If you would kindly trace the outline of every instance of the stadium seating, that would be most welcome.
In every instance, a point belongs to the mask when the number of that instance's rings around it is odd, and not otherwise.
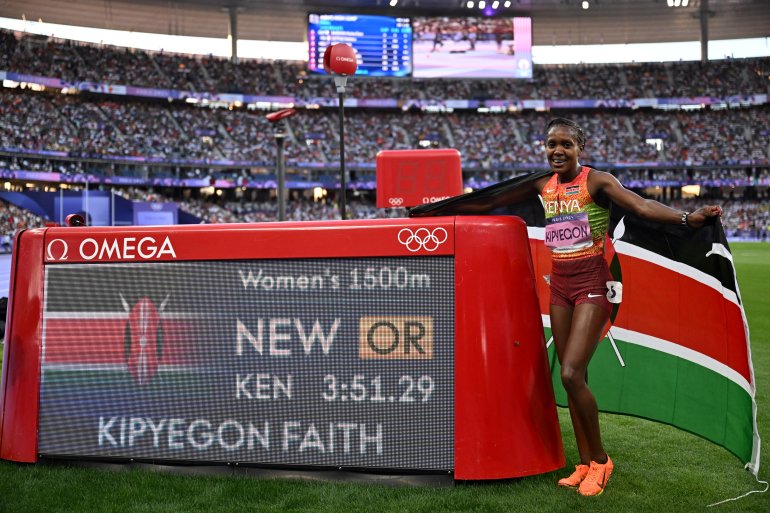
[[[466,184],[482,186],[528,170],[545,167],[541,139],[546,121],[557,114],[572,118],[584,127],[590,139],[581,161],[614,172],[626,185],[641,191],[655,185],[701,184],[730,203],[725,219],[732,231],[756,238],[767,232],[767,189],[770,177],[770,106],[734,99],[770,93],[770,58],[712,61],[706,64],[685,62],[608,65],[536,66],[532,81],[495,80],[354,79],[348,85],[350,99],[395,99],[398,109],[346,108],[346,158],[354,183],[373,182],[373,164],[378,150],[453,146],[461,151]],[[276,148],[272,127],[262,112],[231,104],[219,109],[199,103],[99,93],[61,94],[56,88],[0,88],[0,170],[11,188],[21,187],[13,174],[20,171],[54,173],[64,182],[92,181],[103,183],[106,177],[131,177],[141,184],[177,185],[188,179],[197,184],[228,180],[233,189],[222,197],[184,196],[183,208],[206,222],[266,221],[277,218],[275,202],[265,190],[236,200],[233,195],[238,186],[264,187],[275,182]],[[85,44],[0,31],[0,71],[71,81],[187,91],[289,97],[302,101],[334,96],[330,81],[306,75],[303,62],[241,60],[237,63],[222,58],[163,53]],[[301,109],[288,123],[285,157],[290,180],[308,184],[293,195],[287,209],[290,219],[329,219],[339,214],[332,198],[316,202],[306,192],[318,183],[328,187],[335,182],[340,155],[337,109]],[[455,100],[607,100],[607,105],[633,98],[698,98],[733,98],[701,109],[695,101],[685,109],[617,108],[588,108],[545,112],[537,110],[482,112],[472,109],[436,109],[432,112],[409,106]],[[20,228],[42,225],[44,221],[10,204],[0,204],[0,233],[9,234]],[[403,214],[403,210],[379,211],[372,206],[372,192],[365,192],[349,205],[353,218]],[[183,200],[178,193],[161,194],[123,187],[120,194],[159,201]]]

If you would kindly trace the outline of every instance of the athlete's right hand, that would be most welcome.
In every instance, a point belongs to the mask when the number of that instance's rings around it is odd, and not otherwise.
[[[721,216],[723,211],[721,207],[716,205],[711,205],[702,207],[688,215],[687,220],[687,224],[692,228],[699,228],[705,225],[708,219]]]

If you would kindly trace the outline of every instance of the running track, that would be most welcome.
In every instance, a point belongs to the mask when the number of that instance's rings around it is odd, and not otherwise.
[[[11,254],[0,254],[0,297],[8,297],[9,295],[10,267],[11,265]]]

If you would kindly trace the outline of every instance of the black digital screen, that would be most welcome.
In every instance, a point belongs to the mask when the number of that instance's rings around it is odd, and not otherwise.
[[[312,73],[324,74],[323,57],[326,49],[330,44],[345,43],[352,47],[357,57],[358,67],[355,74],[367,76],[403,77],[412,75],[412,29],[408,18],[404,18],[376,15],[342,14],[308,14],[308,71]]]
[[[47,265],[45,271],[43,345],[39,429],[39,454],[49,455],[364,468],[450,470],[454,468],[454,257],[437,257],[222,261]]]

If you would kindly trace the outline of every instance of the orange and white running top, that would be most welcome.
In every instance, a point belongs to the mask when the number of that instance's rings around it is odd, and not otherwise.
[[[553,259],[566,260],[585,258],[603,254],[605,238],[609,224],[609,210],[596,204],[588,191],[587,180],[590,170],[588,166],[583,166],[580,172],[571,182],[559,183],[559,174],[554,174],[542,189],[541,194],[546,220],[545,243],[551,250]]]

